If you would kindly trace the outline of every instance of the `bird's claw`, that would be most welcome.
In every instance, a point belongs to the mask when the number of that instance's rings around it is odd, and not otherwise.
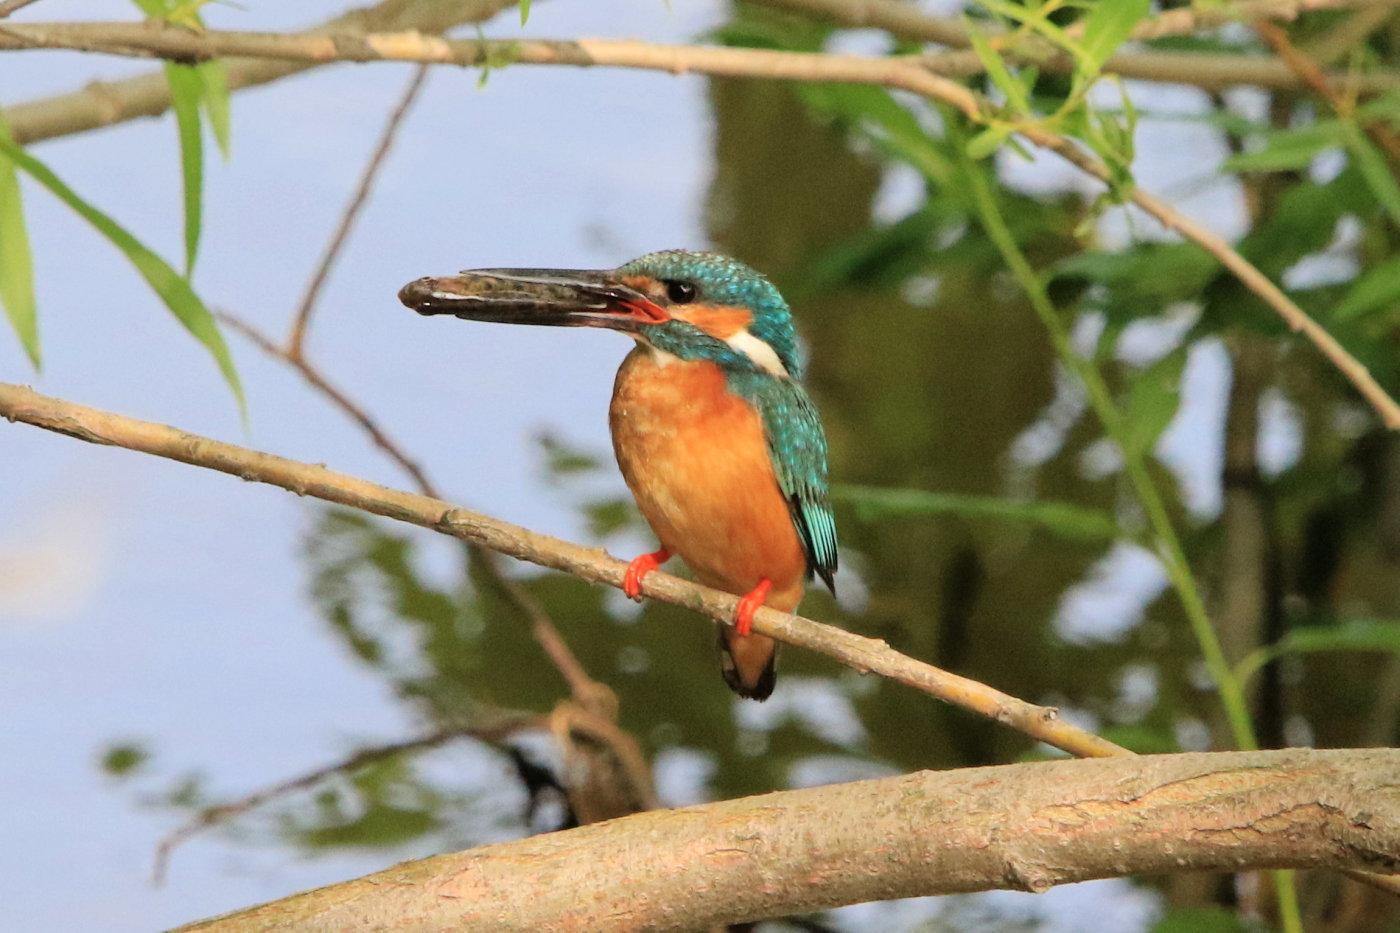
[[[735,633],[740,636],[747,636],[751,634],[753,617],[758,609],[763,606],[772,587],[772,581],[764,577],[754,589],[740,599],[736,612],[735,623]]]
[[[650,572],[655,570],[671,556],[669,551],[664,548],[655,552],[643,554],[630,561],[625,572],[622,590],[628,598],[637,601],[641,601],[641,587],[643,578]]]

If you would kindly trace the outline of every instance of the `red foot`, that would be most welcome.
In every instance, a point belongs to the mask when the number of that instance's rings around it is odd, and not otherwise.
[[[631,599],[640,601],[642,580],[651,571],[659,568],[659,566],[670,558],[671,554],[667,549],[663,548],[657,551],[638,556],[629,563],[624,576],[623,587],[624,593]]]
[[[757,610],[764,604],[773,584],[771,580],[764,577],[755,588],[740,599],[735,617],[735,631],[737,635],[746,636],[751,634],[753,617]]]

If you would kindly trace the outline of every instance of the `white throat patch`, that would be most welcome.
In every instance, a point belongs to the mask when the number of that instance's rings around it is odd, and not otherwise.
[[[770,345],[752,334],[744,328],[725,340],[732,348],[748,357],[758,367],[777,377],[790,377],[789,373],[776,352]]]

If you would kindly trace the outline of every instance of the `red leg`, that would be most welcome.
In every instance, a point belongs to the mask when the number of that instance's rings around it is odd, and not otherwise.
[[[641,584],[644,577],[670,558],[671,554],[667,549],[663,548],[658,551],[641,555],[632,560],[628,565],[624,578],[623,587],[624,593],[631,599],[641,601]]]
[[[737,635],[746,636],[751,634],[753,617],[759,607],[764,605],[768,594],[772,587],[772,581],[764,577],[755,588],[740,599],[735,617],[735,631]]]

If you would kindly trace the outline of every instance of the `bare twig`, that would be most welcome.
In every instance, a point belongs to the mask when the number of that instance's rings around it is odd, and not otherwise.
[[[4,2],[0,2],[0,19],[6,18],[15,12],[38,1],[36,0],[4,0]]]
[[[183,928],[183,933],[245,933],[272,928],[299,930],[375,929],[381,931],[490,929],[499,933],[562,929],[592,932],[685,930],[890,898],[1001,889],[1042,892],[1057,884],[1096,878],[1276,867],[1391,870],[1400,863],[1400,798],[1393,790],[1400,749],[1294,750],[1149,756],[1127,761],[1054,761],[917,773],[659,811],[403,864],[375,874]]]
[[[234,800],[200,810],[188,821],[163,837],[158,845],[153,866],[153,884],[163,885],[171,856],[175,849],[202,831],[243,815],[275,799],[310,788],[334,776],[353,772],[369,764],[437,747],[459,738],[471,738],[494,744],[517,731],[542,728],[547,724],[542,717],[532,714],[502,715],[497,722],[474,727],[454,726],[412,739],[358,750],[341,761],[321,767]]]
[[[1365,367],[1323,328],[1310,317],[1275,284],[1217,234],[1192,220],[1144,189],[1134,187],[1130,200],[1168,228],[1195,242],[1212,255],[1246,287],[1270,307],[1296,332],[1301,332],[1356,389],[1380,416],[1386,427],[1392,430],[1400,428],[1400,407],[1384,390]],[[1110,178],[1108,168],[1065,137],[1028,127],[1018,131],[1038,145],[1051,150],[1089,174],[1107,183]]]
[[[79,91],[38,99],[8,107],[3,113],[16,142],[29,143],[86,131],[142,117],[163,114],[171,105],[169,86],[163,70],[119,81],[89,83]],[[480,23],[519,0],[383,0],[375,5],[352,10],[309,31],[349,33],[407,30],[436,34],[465,23]],[[321,62],[295,62],[237,58],[226,60],[227,80],[230,91],[265,84],[326,64]]]
[[[97,444],[118,446],[214,470],[441,532],[515,558],[572,574],[586,581],[621,587],[626,564],[602,550],[575,545],[434,499],[384,487],[327,469],[146,422],[40,395],[27,387],[0,383],[0,416]],[[765,607],[755,615],[754,629],[780,641],[821,653],[859,671],[876,673],[1005,724],[1071,754],[1090,757],[1127,755],[1131,752],[1058,718],[1053,709],[1024,702],[985,685],[902,655],[883,642]],[[641,591],[650,598],[684,606],[724,624],[731,624],[738,602],[734,596],[657,571],[646,576]]]
[[[1296,89],[1302,86],[1297,75],[1279,59],[1232,54],[1118,51],[1103,64],[1103,72],[1127,78],[1188,84],[1215,90],[1244,84],[1271,89]],[[962,50],[969,50],[972,42],[963,19],[925,14],[915,5],[892,0],[754,0],[762,5],[813,15],[855,28],[876,27],[902,38],[935,43]],[[1227,23],[1264,19],[1290,20],[1311,9],[1360,8],[1387,12],[1399,4],[1400,0],[1244,0],[1207,7],[1191,6],[1167,11],[1138,23],[1129,38],[1140,41],[1190,34]],[[1017,36],[1014,44],[995,24],[983,23],[983,30],[1000,53],[1014,61],[1035,64],[1042,72],[1068,74],[1077,66],[1073,58],[1034,36]],[[923,59],[931,69],[946,76],[965,76],[982,73],[985,69],[980,57],[970,51],[932,53]],[[1072,37],[1083,32],[1078,23],[1065,30]]]
[[[338,62],[403,61],[476,65],[517,61],[534,64],[619,64],[611,61],[591,59],[582,49],[606,47],[608,40],[504,41],[446,40],[409,33],[308,32],[286,34],[208,30],[198,33],[157,23],[35,23],[0,26],[0,51],[59,48],[145,58],[160,56],[189,62],[224,57],[265,59],[314,64]],[[1284,90],[1299,90],[1305,85],[1285,63],[1272,58],[1230,54],[1153,52],[1116,54],[1103,65],[1104,72],[1124,77],[1191,84],[1211,89],[1241,85]],[[956,51],[911,57],[932,72],[958,77],[983,71],[980,59],[972,52]],[[1020,45],[1006,54],[1024,56],[1045,71],[1064,73],[1073,70],[1074,61],[1052,49]],[[1378,71],[1346,77],[1348,85],[1360,92],[1375,93],[1400,87],[1400,73]],[[15,108],[11,121],[22,129],[21,117],[30,115]]]
[[[372,189],[378,174],[404,120],[425,83],[429,70],[428,66],[422,64],[414,73],[404,91],[398,104],[391,113],[383,129],[378,143],[362,174],[360,181],[342,216],[341,220],[325,251],[299,306],[288,340],[287,353],[292,360],[299,360],[303,357],[305,333],[319,295]]]
[[[1340,96],[1334,89],[1327,75],[1320,66],[1292,42],[1286,30],[1272,22],[1260,20],[1254,24],[1255,30],[1307,87],[1343,120],[1354,120],[1354,105]],[[1374,145],[1383,152],[1393,173],[1400,167],[1400,140],[1381,123],[1372,121],[1362,124],[1363,130]]]
[[[563,639],[542,605],[529,591],[505,574],[491,553],[468,543],[470,554],[486,570],[489,581],[530,621],[534,637],[564,679],[575,699],[585,706],[606,712],[611,707],[614,714],[616,702],[610,689],[591,678]],[[294,358],[288,350],[277,346],[269,337],[241,318],[223,310],[217,316],[252,342],[261,350],[289,365],[363,429],[376,445],[406,472],[426,497],[442,498],[419,464],[394,442],[366,411],[326,378],[317,368],[304,358]]]
[[[958,48],[971,48],[971,40],[962,18],[927,14],[916,6],[897,0],[752,0],[755,4],[821,17],[854,28],[878,28],[905,39],[931,42]],[[1391,7],[1400,5],[1400,0],[1242,0],[1205,7],[1191,6],[1166,11],[1144,20],[1134,27],[1130,38],[1139,41],[1186,35],[1229,23],[1266,19],[1291,20],[1308,10],[1368,7]],[[985,29],[992,38],[998,37],[997,29],[989,24]],[[1082,29],[1071,26],[1069,31],[1072,36],[1082,33]]]
[[[439,496],[420,465],[406,454],[387,434],[366,411],[326,379],[317,368],[304,359],[292,357],[290,351],[278,346],[266,335],[250,323],[227,311],[220,311],[215,314],[219,320],[239,333],[265,353],[278,359],[294,368],[311,385],[339,408],[369,436],[374,444],[405,471],[424,494],[435,497]]]

